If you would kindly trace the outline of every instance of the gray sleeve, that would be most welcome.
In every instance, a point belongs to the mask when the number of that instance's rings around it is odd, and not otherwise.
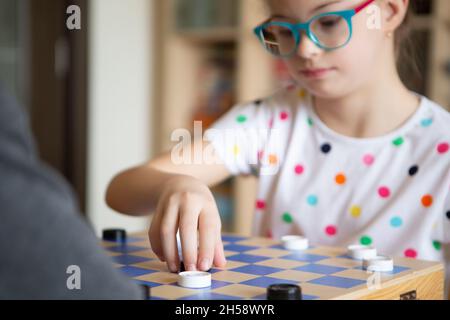
[[[98,245],[96,237],[81,217],[73,200],[72,191],[62,178],[42,163],[37,158],[26,115],[0,88],[0,299],[139,299],[143,297],[142,290],[113,267],[111,260]],[[68,266],[77,265],[80,269],[81,289],[68,290],[67,281],[71,274],[67,273]]]

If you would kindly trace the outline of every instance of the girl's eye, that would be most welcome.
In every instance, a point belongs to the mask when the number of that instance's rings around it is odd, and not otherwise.
[[[287,37],[291,37],[292,36],[292,32],[289,30],[283,30],[279,32],[281,36]]]
[[[340,17],[337,17],[333,18],[324,18],[320,19],[319,24],[320,22],[320,26],[326,28],[330,28],[334,27],[338,25],[340,21]]]

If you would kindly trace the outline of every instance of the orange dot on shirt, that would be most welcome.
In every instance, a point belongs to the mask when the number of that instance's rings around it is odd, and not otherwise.
[[[273,154],[272,154],[270,155],[269,156],[269,164],[272,165],[277,165],[278,163],[278,159],[277,155]]]
[[[430,207],[433,203],[433,197],[430,195],[427,195],[423,196],[421,201],[424,207]]]
[[[345,175],[341,173],[342,174],[338,174],[335,178],[336,183],[340,185],[342,185],[346,183],[346,177]]]

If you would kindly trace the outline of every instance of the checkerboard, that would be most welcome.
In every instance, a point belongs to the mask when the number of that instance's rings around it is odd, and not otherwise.
[[[102,241],[101,244],[114,261],[117,268],[140,284],[151,288],[151,299],[179,300],[234,300],[249,299],[259,300],[266,299],[266,289],[270,284],[284,283],[301,285],[304,300],[331,299],[393,298],[387,294],[380,295],[384,291],[395,292],[394,298],[399,298],[402,291],[397,292],[393,289],[401,285],[403,291],[408,291],[408,284],[412,284],[410,289],[418,290],[420,286],[429,286],[432,275],[438,275],[435,287],[430,289],[436,292],[436,286],[443,285],[443,279],[439,276],[444,272],[440,263],[402,258],[393,259],[395,266],[393,272],[378,274],[369,273],[362,269],[361,262],[353,260],[346,255],[346,249],[330,247],[311,247],[307,250],[299,252],[286,251],[278,241],[265,238],[253,238],[231,235],[222,235],[228,265],[222,269],[212,268],[212,287],[204,289],[188,289],[177,285],[177,274],[169,273],[165,263],[161,262],[151,250],[146,233],[140,233],[127,238],[126,243],[118,243]],[[367,284],[375,284],[373,277],[377,277],[379,286],[375,288]],[[424,277],[423,281],[419,281],[420,277]]]

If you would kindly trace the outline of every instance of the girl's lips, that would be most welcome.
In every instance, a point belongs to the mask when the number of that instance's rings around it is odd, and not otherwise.
[[[330,71],[334,70],[334,68],[321,68],[319,69],[306,69],[300,70],[300,73],[304,76],[308,78],[321,78],[327,75]]]

